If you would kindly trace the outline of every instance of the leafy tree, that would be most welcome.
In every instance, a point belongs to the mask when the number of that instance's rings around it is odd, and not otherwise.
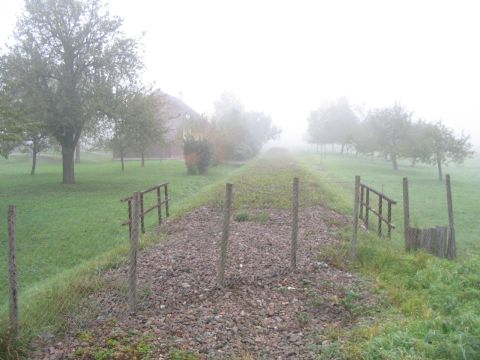
[[[124,114],[128,144],[132,148],[141,154],[141,166],[145,166],[145,153],[154,144],[162,143],[164,135],[166,131],[162,117],[160,99],[152,93],[146,93],[136,92],[127,104],[125,113]]]
[[[0,111],[0,156],[7,158],[12,151],[20,144],[22,139],[21,134],[21,130],[17,126],[10,116],[4,116]]]
[[[308,120],[308,133],[311,142],[318,144],[337,144],[341,145],[341,152],[343,153],[346,146],[354,143],[354,136],[358,127],[359,119],[351,107],[347,99],[341,98],[333,103],[323,105],[317,110],[310,113]]]
[[[394,105],[394,107],[378,109],[371,111],[362,125],[371,131],[370,137],[377,151],[380,151],[389,156],[394,170],[398,170],[398,164],[397,159],[402,154],[402,150],[405,149],[406,144],[411,128],[411,121],[412,113],[408,111],[400,105]]]
[[[401,155],[411,160],[412,168],[418,161],[423,162],[430,157],[431,151],[431,147],[428,140],[427,142],[429,129],[431,125],[425,121],[420,119],[420,120],[411,123],[410,129],[404,142],[404,144]]]
[[[271,118],[265,114],[260,112],[246,112],[243,106],[232,94],[225,93],[215,105],[215,110],[212,127],[209,138],[213,144],[216,155],[224,159],[244,160],[255,156],[266,142],[277,137],[280,133],[280,129],[272,125]]]
[[[14,85],[19,92],[35,91],[42,93],[47,116],[41,119],[49,133],[60,143],[62,151],[63,173],[63,183],[72,185],[75,181],[74,162],[74,150],[83,130],[99,119],[97,112],[102,106],[100,93],[107,85],[127,83],[135,78],[141,66],[137,53],[137,42],[124,36],[120,30],[122,22],[119,18],[111,17],[99,0],[25,0],[26,11],[17,24],[14,46],[9,49],[8,60],[8,72],[18,75]],[[30,79],[35,79],[33,87]]]
[[[443,181],[443,165],[449,162],[462,163],[465,159],[473,154],[471,143],[469,141],[469,137],[464,135],[463,134],[457,137],[452,129],[448,128],[441,122],[426,125],[424,141],[427,150],[422,157],[422,161],[428,163],[437,165],[439,181]]]

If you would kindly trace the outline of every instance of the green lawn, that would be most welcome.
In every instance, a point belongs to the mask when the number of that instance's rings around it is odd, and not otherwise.
[[[338,187],[338,191],[343,190],[353,204],[353,187],[355,175],[360,175],[363,183],[383,192],[399,202],[393,209],[394,224],[398,226],[396,239],[397,243],[401,241],[403,223],[402,178],[409,177],[411,225],[421,227],[429,227],[437,225],[448,226],[448,219],[445,184],[438,181],[435,167],[423,165],[418,165],[413,168],[407,163],[400,163],[399,171],[394,171],[390,163],[378,158],[357,157],[352,155],[331,154],[324,156],[312,153],[300,156],[303,163],[321,179],[325,182]],[[478,205],[480,201],[480,157],[467,160],[463,165],[451,165],[445,168],[445,172],[451,175],[452,181],[453,203],[456,227],[458,255],[480,254],[480,223],[478,219]],[[372,221],[373,226],[377,225]]]
[[[148,161],[143,169],[137,161],[126,162],[126,171],[122,174],[119,162],[113,161],[107,156],[83,154],[82,163],[76,167],[77,184],[72,186],[61,185],[61,164],[57,156],[45,156],[41,158],[38,168],[38,174],[33,177],[29,175],[30,162],[27,156],[13,156],[8,160],[0,160],[0,237],[3,248],[0,252],[0,268],[5,270],[0,279],[0,303],[4,303],[7,298],[6,286],[7,282],[6,266],[6,221],[7,205],[14,203],[17,207],[17,254],[18,282],[21,290],[30,289],[32,285],[39,286],[53,276],[59,276],[66,270],[71,269],[107,252],[120,245],[128,243],[128,228],[119,224],[128,218],[126,203],[120,203],[120,199],[130,195],[136,190],[141,190],[162,182],[169,181],[172,201],[171,209],[174,213],[195,199],[196,195],[210,185],[229,174],[234,168],[230,166],[213,166],[206,175],[188,176],[183,162],[175,160]],[[150,228],[157,219],[156,213],[152,212],[147,217],[147,224]],[[151,194],[151,198],[145,197],[146,206],[155,202],[155,195]]]
[[[350,264],[348,252],[352,229],[346,229],[344,234],[345,242],[343,248],[334,248],[327,251],[330,261],[335,260],[336,266],[343,266],[357,271],[372,281],[372,290],[381,298],[377,314],[368,316],[356,328],[349,330],[335,329],[327,332],[329,343],[320,355],[320,359],[478,359],[480,352],[480,287],[479,224],[476,218],[476,205],[480,199],[480,172],[480,158],[468,160],[463,166],[450,166],[446,171],[452,175],[454,206],[457,235],[457,246],[460,256],[456,261],[440,259],[422,252],[406,253],[403,249],[401,200],[394,213],[394,220],[400,227],[395,231],[392,242],[377,238],[373,231],[369,233],[359,231],[360,241],[357,261]],[[394,172],[389,164],[382,160],[351,156],[329,155],[321,157],[316,154],[302,154],[297,157],[307,169],[312,170],[320,184],[329,189],[334,199],[326,204],[343,212],[352,213],[354,175],[361,175],[364,182],[380,190],[398,200],[402,199],[402,176],[409,176],[413,223],[423,227],[438,224],[447,224],[445,189],[436,179],[436,168],[421,165],[413,169],[404,163],[398,172]]]

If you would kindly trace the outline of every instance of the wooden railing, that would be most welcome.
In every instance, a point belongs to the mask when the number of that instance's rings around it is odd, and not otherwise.
[[[369,212],[373,213],[377,218],[377,230],[378,236],[382,236],[382,223],[385,223],[387,226],[387,234],[388,238],[391,238],[391,233],[392,229],[395,229],[395,225],[392,222],[392,206],[397,204],[397,202],[380,192],[366,185],[361,183],[360,186],[360,211],[359,218],[363,220],[364,224],[367,229],[369,228]],[[370,193],[372,193],[378,197],[379,200],[375,199],[377,204],[378,204],[376,209],[371,206],[371,202]],[[387,214],[385,219],[383,209],[383,204],[385,200],[387,207]]]
[[[141,229],[142,233],[145,233],[145,215],[154,210],[158,208],[158,224],[160,225],[162,222],[162,205],[165,205],[165,217],[169,217],[169,202],[170,200],[168,192],[168,187],[169,183],[167,182],[152,187],[140,192],[140,217]],[[122,226],[129,225],[129,230],[131,234],[132,222],[132,204],[133,196],[122,199],[121,198],[121,202],[128,202],[128,213],[129,219],[121,224]],[[144,205],[144,195],[156,191],[156,204],[152,206],[145,210]],[[162,200],[162,189],[163,187],[164,197],[162,202]]]

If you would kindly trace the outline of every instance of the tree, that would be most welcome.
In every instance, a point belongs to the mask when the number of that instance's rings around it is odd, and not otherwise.
[[[469,137],[463,134],[457,137],[452,129],[448,128],[441,122],[436,122],[438,123],[426,125],[424,142],[427,149],[426,153],[423,156],[422,161],[428,163],[436,165],[438,170],[438,177],[439,181],[443,181],[443,165],[451,161],[455,163],[461,163],[469,156],[473,155],[472,146],[469,141]]]
[[[99,0],[25,0],[26,12],[18,22],[15,34],[15,45],[9,49],[8,71],[20,75],[14,86],[25,91],[32,88],[30,80],[35,79],[35,90],[41,91],[45,100],[47,115],[44,124],[49,133],[60,143],[62,151],[63,181],[66,185],[75,183],[74,160],[74,151],[83,129],[99,119],[97,113],[101,106],[99,92],[112,83],[127,83],[135,79],[141,66],[137,53],[138,44],[135,40],[126,38],[120,31],[122,22],[119,18],[111,17]]]
[[[430,124],[421,119],[411,123],[410,129],[403,144],[403,147],[401,151],[403,156],[410,159],[412,167],[414,167],[418,161],[423,162],[430,157],[431,147],[428,140],[427,141]]]
[[[308,119],[308,132],[311,142],[318,144],[337,144],[341,145],[341,152],[343,153],[347,145],[353,144],[354,140],[354,136],[358,127],[359,120],[346,98],[341,98],[332,103],[325,104],[315,111],[312,111]]]
[[[37,71],[39,64],[36,60],[31,63],[28,72],[23,71],[26,67],[16,67],[11,63],[13,60],[11,56],[2,56],[0,63],[0,80],[4,94],[3,99],[3,106],[10,111],[10,121],[15,123],[16,132],[18,136],[17,143],[19,142],[32,153],[32,162],[31,175],[35,174],[38,153],[46,149],[49,145],[49,135],[45,124],[48,115],[47,106],[48,100],[45,93],[42,92],[38,82]],[[22,81],[25,85],[28,81],[29,86],[22,86]]]
[[[21,135],[21,129],[19,129],[10,116],[1,115],[3,114],[0,111],[0,156],[7,158],[12,151],[20,144],[22,140]]]
[[[213,144],[215,157],[225,159],[244,160],[255,156],[266,142],[277,137],[280,133],[280,129],[272,125],[272,119],[267,115],[260,112],[246,112],[242,104],[232,95],[224,92],[219,101],[215,103],[215,108],[209,140]]]
[[[124,114],[128,144],[132,148],[141,154],[141,166],[145,166],[145,152],[154,144],[163,142],[163,138],[166,131],[162,117],[160,100],[157,96],[152,93],[148,93],[136,92],[129,100],[126,105],[126,110]]]
[[[362,125],[367,127],[371,132],[371,137],[378,150],[389,156],[394,170],[398,170],[398,164],[397,159],[402,154],[402,150],[405,149],[406,140],[410,132],[412,113],[406,110],[403,106],[397,104],[392,107],[373,110],[368,114],[366,119]]]

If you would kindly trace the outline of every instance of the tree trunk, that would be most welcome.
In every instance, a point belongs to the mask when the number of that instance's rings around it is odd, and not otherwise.
[[[35,145],[35,141],[33,144],[32,151],[32,162],[31,175],[33,176],[35,175],[37,159],[37,152],[38,154],[36,143]]]
[[[76,146],[75,153],[75,163],[78,164],[80,163],[81,159],[80,155],[81,149],[80,141],[78,141]]]
[[[343,154],[345,149],[345,144],[342,144],[341,147],[341,154]]]
[[[124,160],[124,152],[121,146],[120,147],[119,151],[120,151],[121,168],[121,169],[123,173],[125,169]]]
[[[411,166],[411,167],[415,167],[417,160],[418,159],[414,157],[413,159],[412,157]]]
[[[397,156],[396,152],[392,152],[391,154],[391,158],[393,166],[393,168],[396,172],[398,169]]]
[[[442,163],[439,156],[437,154],[436,158],[438,170],[439,181],[442,182],[443,182],[443,178]]]
[[[141,152],[141,166],[144,167],[145,165],[145,154],[143,150]]]
[[[75,184],[74,161],[75,145],[62,145],[62,152],[63,174],[63,184]]]

